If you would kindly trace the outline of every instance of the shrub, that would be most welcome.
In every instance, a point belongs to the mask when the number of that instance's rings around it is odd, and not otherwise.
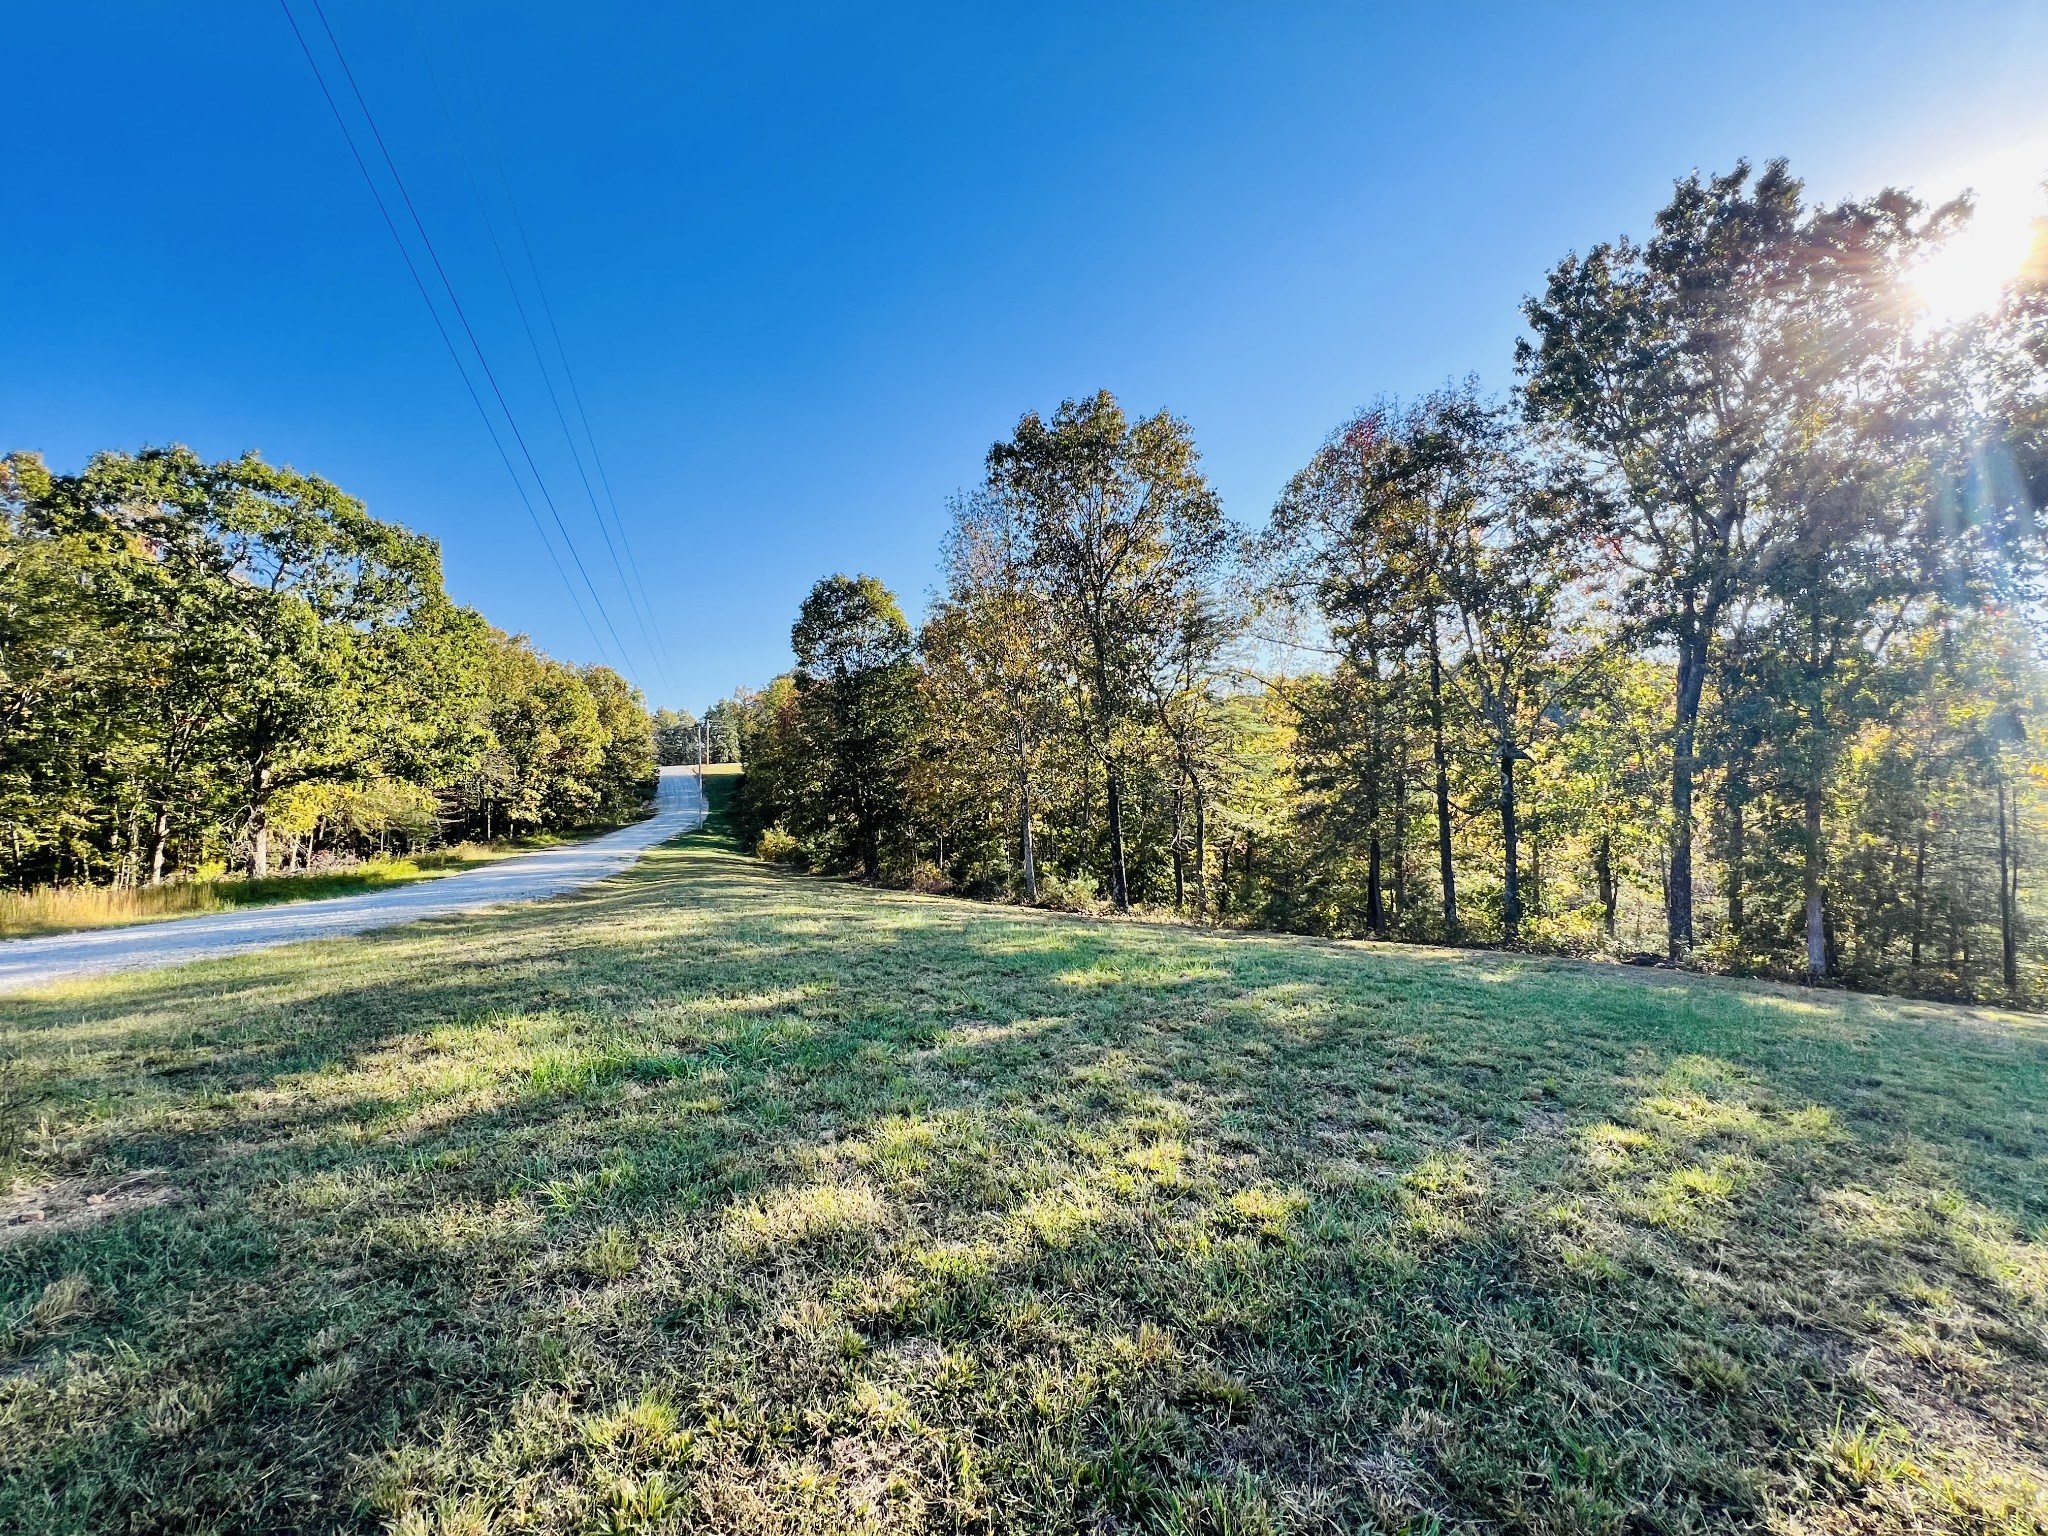
[[[756,856],[766,862],[789,865],[802,865],[806,863],[801,842],[778,825],[769,827],[761,833],[756,846]]]
[[[1098,885],[1093,875],[1085,870],[1064,876],[1051,869],[1043,869],[1038,874],[1038,905],[1059,910],[1079,912],[1096,912],[1102,910],[1103,904],[1100,898]]]

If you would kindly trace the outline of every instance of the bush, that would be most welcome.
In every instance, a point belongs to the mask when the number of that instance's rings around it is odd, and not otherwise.
[[[1064,876],[1051,869],[1041,869],[1038,874],[1038,905],[1052,909],[1079,912],[1100,912],[1103,908],[1098,885],[1093,875],[1084,870]]]
[[[1584,902],[1561,911],[1526,918],[1522,926],[1521,942],[1530,949],[1576,956],[1592,956],[1617,947],[1607,942],[1601,926],[1601,909],[1596,902]]]
[[[756,846],[756,856],[769,863],[801,866],[806,863],[803,846],[799,840],[779,826],[771,826],[762,832]]]

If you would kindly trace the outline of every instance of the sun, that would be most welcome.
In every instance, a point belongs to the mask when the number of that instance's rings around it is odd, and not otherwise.
[[[2005,175],[1972,187],[1973,213],[1967,223],[1911,268],[1906,280],[1912,296],[1930,324],[1946,327],[1996,308],[2009,285],[2026,266],[2041,231],[2044,196],[2036,175]]]
[[[1912,292],[1931,322],[1944,327],[1995,308],[2009,284],[2024,268],[2035,236],[2031,220],[1979,224],[1974,220],[1913,268],[1909,279]]]

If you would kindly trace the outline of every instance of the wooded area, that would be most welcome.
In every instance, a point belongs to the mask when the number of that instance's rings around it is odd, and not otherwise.
[[[744,700],[745,804],[764,855],[895,883],[1050,904],[1170,907],[1203,922],[1619,955],[1953,997],[2038,998],[2047,961],[2036,880],[2048,759],[2039,622],[2048,480],[2048,235],[1997,313],[1945,329],[1929,327],[1908,298],[1910,266],[1968,215],[1898,194],[1815,208],[1782,163],[1680,182],[1647,241],[1603,243],[1560,261],[1525,307],[1514,396],[1490,401],[1469,383],[1366,408],[1332,432],[1253,536],[1226,521],[1185,423],[1164,412],[1133,421],[1107,392],[1024,417],[954,508],[940,591],[917,634],[878,581],[835,575],[814,589],[792,631],[797,667]]]
[[[652,717],[657,761],[664,766],[696,765],[702,763],[730,764],[738,761],[740,712],[737,702],[723,699],[709,708],[701,721],[688,710],[657,709]]]
[[[434,541],[378,519],[328,481],[249,457],[214,464],[179,447],[97,455],[78,476],[54,475],[31,453],[0,461],[0,884],[17,889],[56,881],[148,885],[176,874],[239,865],[255,877],[340,855],[621,821],[639,812],[655,772],[651,723],[637,692],[613,670],[559,663],[447,598]]]

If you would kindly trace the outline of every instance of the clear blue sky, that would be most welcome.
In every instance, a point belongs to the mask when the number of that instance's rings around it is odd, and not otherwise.
[[[1326,432],[1360,402],[1471,372],[1505,385],[1520,299],[1565,250],[1645,225],[1676,175],[1783,153],[1828,198],[1899,183],[1947,196],[1983,157],[2021,148],[2048,172],[2048,8],[2041,4],[1411,5],[1121,3],[816,7],[330,0],[323,3],[654,702],[694,707],[787,666],[789,621],[811,581],[835,569],[872,571],[921,609],[948,500],[1022,411],[1107,385],[1131,407],[1186,416],[1231,513],[1253,522]],[[597,659],[385,231],[276,0],[11,2],[0,134],[0,448],[33,448],[68,470],[96,449],[180,440],[213,457],[248,449],[331,477],[387,516],[439,537],[454,595],[561,656]],[[496,136],[673,662],[667,685],[638,642],[465,183],[426,57],[474,135],[460,68],[471,70]]]

